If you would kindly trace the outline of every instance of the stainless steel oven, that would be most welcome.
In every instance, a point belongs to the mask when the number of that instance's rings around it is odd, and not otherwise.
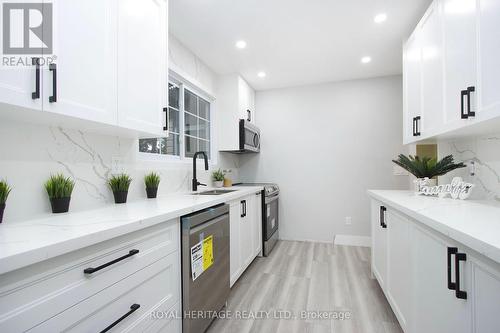
[[[259,128],[244,119],[240,119],[239,126],[239,150],[242,152],[260,152],[260,132]]]
[[[245,186],[262,186],[265,188],[262,192],[262,228],[263,256],[268,256],[276,244],[279,238],[279,193],[280,191],[278,185],[273,183],[240,183],[234,185]]]
[[[265,188],[265,192],[268,192],[263,196],[264,200],[263,205],[263,255],[268,256],[278,241],[279,235],[278,229],[279,227],[279,188],[275,185],[271,185],[274,187],[271,189]]]

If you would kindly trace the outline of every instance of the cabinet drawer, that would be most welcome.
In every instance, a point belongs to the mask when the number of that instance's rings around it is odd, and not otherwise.
[[[120,332],[138,332],[140,326],[144,329],[160,320],[168,324],[169,319],[152,319],[151,312],[161,308],[171,309],[179,300],[180,285],[179,270],[179,252],[174,252],[97,294],[74,306],[60,314],[33,328],[30,332],[100,332],[116,322],[116,325],[109,331]],[[132,311],[135,304],[136,310]]]
[[[12,332],[25,331],[62,312],[74,305],[111,286],[175,251],[179,249],[179,225],[177,219],[161,224],[119,237],[22,269],[0,276],[0,332]],[[108,263],[112,264],[91,274],[85,274],[84,270],[91,267],[96,268]],[[118,261],[118,259],[128,254],[132,249],[140,252]]]

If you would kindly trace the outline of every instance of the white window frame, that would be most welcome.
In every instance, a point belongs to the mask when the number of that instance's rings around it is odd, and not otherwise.
[[[180,114],[179,125],[179,141],[180,155],[160,154],[147,153],[139,151],[139,140],[137,140],[137,148],[138,158],[143,161],[179,163],[185,164],[192,163],[192,157],[185,157],[185,123],[184,94],[184,90],[186,89],[202,98],[210,103],[209,132],[210,130],[210,153],[209,164],[213,165],[217,164],[217,159],[218,151],[215,150],[216,146],[215,141],[216,137],[215,114],[215,97],[195,85],[191,83],[180,75],[174,72],[170,71],[168,79],[168,83],[172,83],[180,88],[179,93],[179,110]]]

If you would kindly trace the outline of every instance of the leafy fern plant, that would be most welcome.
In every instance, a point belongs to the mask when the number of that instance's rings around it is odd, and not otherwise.
[[[146,188],[158,188],[161,179],[159,174],[154,172],[151,172],[145,176],[144,180]]]
[[[51,175],[44,185],[48,195],[50,199],[68,198],[72,196],[71,195],[75,185],[75,183],[70,177],[66,177],[62,174],[58,174],[54,175]]]
[[[5,180],[1,180],[3,181],[0,181],[0,205],[5,203],[11,191],[11,188]]]
[[[214,181],[224,181],[225,175],[224,173],[220,168],[212,173],[212,177]]]
[[[466,167],[465,163],[454,163],[453,155],[448,155],[439,161],[438,162],[436,158],[412,156],[410,154],[408,157],[400,153],[397,160],[392,161],[418,178],[423,178],[428,177],[429,179],[433,178],[437,176],[441,176],[447,173],[456,169]]]
[[[111,177],[108,181],[109,186],[113,192],[127,192],[132,181],[132,179],[129,175],[122,173],[124,174],[115,175]]]

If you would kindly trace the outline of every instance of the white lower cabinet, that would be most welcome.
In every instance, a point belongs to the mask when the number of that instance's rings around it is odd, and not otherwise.
[[[232,286],[255,258],[262,251],[262,225],[261,221],[262,211],[260,192],[257,194],[252,194],[230,203],[230,285]]]
[[[100,332],[115,323],[112,331],[127,332],[180,332],[180,321],[173,316],[162,315],[155,317],[153,311],[179,311],[180,301],[180,274],[179,219],[175,219],[97,244],[5,274],[0,276],[0,332]]]
[[[179,299],[179,269],[177,263],[180,254],[177,251],[106,289],[78,304],[29,331],[30,332],[61,332],[65,331],[78,332],[100,332],[111,327],[117,332],[142,332],[156,320],[162,320],[167,321],[168,319],[154,319],[151,312],[163,307],[169,310]]]
[[[414,228],[412,244],[414,255],[414,265],[413,269],[414,279],[414,285],[411,297],[414,301],[414,327],[413,332],[427,332],[431,333],[454,332],[471,332],[470,311],[470,301],[456,298],[455,290],[448,289],[448,248],[453,248],[453,245],[420,228]],[[467,271],[463,272],[461,283],[471,281]],[[451,270],[452,276],[455,271],[454,263],[452,263]],[[455,277],[450,276],[453,284]]]
[[[482,263],[474,258],[471,258],[473,288],[474,292],[471,298],[470,298],[474,305],[474,309],[472,321],[473,323],[473,332],[490,333],[497,333],[500,329],[500,271]]]
[[[372,199],[372,271],[388,300],[404,332],[418,333],[422,332],[431,333],[487,333],[500,332],[500,265],[438,232],[403,214],[381,202]]]
[[[371,212],[372,220],[372,249],[371,265],[372,273],[377,279],[382,288],[384,288],[386,284],[387,262],[387,237],[386,228],[384,220],[385,214],[384,210],[385,208],[379,201],[372,200]]]
[[[386,214],[387,245],[387,271],[386,294],[403,329],[408,327],[411,316],[411,293],[412,275],[411,271],[412,261],[410,250],[410,222],[393,211],[387,211]]]

